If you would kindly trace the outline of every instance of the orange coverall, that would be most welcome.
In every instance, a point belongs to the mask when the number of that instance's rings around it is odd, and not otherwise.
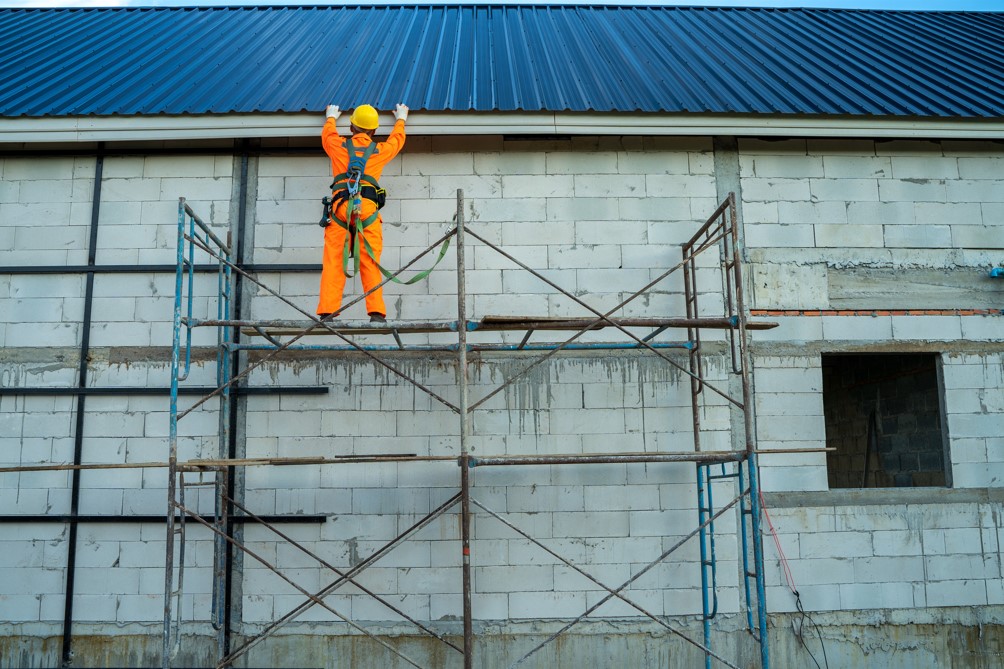
[[[324,245],[318,314],[337,313],[340,308],[346,277],[343,270],[343,250],[348,231],[336,222],[332,222],[324,230]],[[376,220],[362,231],[364,238],[370,245],[376,256],[371,259],[364,246],[360,245],[360,272],[364,293],[379,284],[382,277],[377,265],[382,249],[382,219],[378,216]],[[370,157],[364,172],[379,181],[384,167],[398,154],[405,144],[405,120],[398,120],[386,141],[377,143],[377,148]],[[333,177],[345,173],[349,163],[348,151],[344,146],[344,139],[338,132],[334,118],[327,118],[322,131],[322,144],[331,161]],[[367,313],[387,316],[381,288],[365,297]],[[361,220],[365,220],[378,209],[373,201],[363,198],[361,202]],[[369,146],[373,141],[365,132],[352,135],[352,143],[356,148]],[[344,222],[347,218],[348,201],[342,201],[333,211],[335,217]]]

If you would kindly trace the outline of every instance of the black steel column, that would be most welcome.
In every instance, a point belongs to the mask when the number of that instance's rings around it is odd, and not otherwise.
[[[68,552],[66,572],[63,629],[61,657],[62,666],[71,666],[73,657],[72,642],[73,602],[75,579],[75,563],[78,527],[77,518],[79,507],[81,470],[73,469],[71,476],[71,499],[68,540]],[[87,271],[86,279],[83,317],[81,327],[78,374],[78,388],[86,388],[89,351],[89,341],[95,271]],[[96,157],[88,250],[87,268],[93,268],[96,263],[96,252],[104,154],[104,143],[99,143]],[[74,439],[74,464],[81,464],[82,458],[85,402],[86,395],[82,393],[77,396]]]
[[[235,265],[243,269],[245,258],[249,160],[249,142],[245,138],[239,144],[240,160],[238,210]],[[225,604],[223,623],[222,657],[228,656],[231,651],[233,574],[234,558],[233,543],[227,540],[226,545],[225,590],[221,599]],[[237,457],[238,443],[238,416],[239,392],[231,392],[229,398],[229,418],[227,451],[228,457],[232,459]],[[238,271],[234,276],[232,318],[239,321],[242,317],[242,301],[243,293],[242,276]],[[236,497],[239,493],[237,485],[237,467],[228,467],[226,486],[230,497]],[[233,351],[230,363],[231,372],[238,369],[240,355],[239,351]],[[227,523],[227,539],[233,539],[235,523]],[[233,328],[233,343],[240,344],[240,328]],[[225,511],[227,518],[234,515],[233,503],[228,501]]]

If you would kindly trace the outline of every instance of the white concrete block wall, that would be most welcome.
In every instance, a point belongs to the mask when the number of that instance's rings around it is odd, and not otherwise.
[[[823,410],[822,373],[819,357],[787,357],[757,356],[754,360],[755,399],[757,439],[758,447],[764,451],[790,449],[813,449],[825,446],[825,426]],[[781,454],[773,455],[767,452],[760,457],[761,484],[765,491],[823,491],[828,489],[825,453]]]
[[[951,437],[952,479],[954,487],[999,487],[1004,481],[1004,442],[1001,437],[1004,425],[1004,407],[999,389],[1004,381],[1004,361],[999,354],[986,355],[950,355],[942,357],[945,389],[945,407],[948,433]]]
[[[95,259],[96,264],[174,264],[176,252],[178,196],[184,195],[200,216],[223,238],[230,222],[232,157],[225,155],[188,156],[108,156],[104,162]],[[90,157],[72,158],[5,158],[2,162],[0,210],[0,266],[87,265],[96,160]],[[170,346],[174,277],[169,275],[101,274],[96,277],[91,340],[92,346]],[[5,279],[6,290],[0,291],[0,313],[4,314],[4,346],[75,346],[81,336],[79,325],[83,318],[84,276],[14,275]],[[199,296],[192,315],[209,317],[207,295],[215,292],[215,278],[211,290],[205,276],[198,277]],[[209,343],[206,333],[199,332],[195,343]]]
[[[612,587],[617,587],[697,526],[696,493],[693,464],[478,468],[472,473],[475,499]],[[498,396],[487,410],[474,412],[473,453],[563,453],[692,449],[689,382],[660,363],[585,359],[559,360],[533,378],[532,387],[519,386]],[[457,415],[373,365],[338,363],[299,368],[273,364],[255,373],[285,383],[310,381],[331,387],[329,395],[301,398],[254,397],[248,399],[248,456],[325,456],[382,452],[457,455]],[[330,519],[319,527],[297,526],[306,541],[313,542],[319,530],[326,555],[343,567],[366,558],[456,492],[459,478],[455,462],[387,463],[250,468],[246,472],[247,498],[256,513],[322,513]],[[576,616],[606,593],[478,507],[475,513],[473,539],[475,615],[483,619],[537,618],[544,609],[552,616]],[[411,616],[458,615],[460,581],[457,513],[455,508],[382,559],[376,567],[386,592]],[[693,614],[700,611],[694,539],[632,586],[627,595],[658,615]],[[245,572],[250,620],[280,615],[299,601],[256,566]],[[254,550],[276,558],[274,564],[299,575],[304,588],[316,585],[316,563],[291,553],[260,528],[250,528]],[[720,528],[721,611],[738,611],[737,553],[730,527]],[[453,366],[403,360],[394,362],[447,398],[457,399]],[[332,603],[341,613],[362,620],[393,620],[397,617],[348,587]],[[472,376],[472,398],[481,396],[523,365],[502,360],[477,369]],[[716,398],[705,408],[703,420],[711,435],[728,427],[728,415]],[[624,604],[607,604],[598,616],[640,616]],[[711,360],[708,373],[724,386],[720,361]],[[310,620],[337,620],[333,613],[317,609],[308,615]],[[723,503],[731,497],[723,485],[716,494]],[[594,384],[601,367],[609,382]],[[665,592],[666,583],[680,584]]]
[[[802,140],[780,141],[740,140],[740,163],[748,244],[752,247],[791,246],[814,248],[831,246],[850,247],[964,248],[976,231],[993,236],[992,228],[999,228],[999,221],[983,216],[983,206],[1001,202],[999,175],[991,169],[998,159],[989,145],[984,153],[974,152],[971,147],[936,141],[929,142]],[[998,245],[1003,237],[998,229],[996,237]]]
[[[545,271],[568,292],[587,294],[590,302],[604,306],[606,296],[615,304],[679,261],[679,247],[717,206],[708,140],[665,142],[653,150],[584,151],[566,143],[542,149],[502,143],[498,151],[430,152],[430,144],[420,138],[407,144],[404,153],[386,168],[382,184],[389,192],[389,204],[383,209],[385,246],[384,265],[392,269],[414,257],[449,229],[456,210],[456,189],[463,188],[470,232],[481,235],[536,271]],[[263,157],[260,162],[254,257],[256,262],[320,262],[324,232],[316,226],[330,179],[328,160],[320,157]],[[583,315],[589,312],[557,296],[556,292],[489,248],[469,237],[467,286],[472,314]],[[452,248],[431,280],[409,287],[392,285],[385,289],[391,317],[430,319],[455,318],[455,256]],[[311,314],[316,306],[317,276],[308,274],[282,293]],[[259,291],[251,307],[257,318],[282,318],[299,316],[294,310]],[[683,285],[677,274],[653,290],[652,300],[669,293],[678,304]],[[624,309],[626,316],[652,315],[652,309],[642,299]],[[361,294],[357,278],[349,282],[345,296]],[[363,315],[361,303],[347,313]],[[421,268],[431,264],[431,256],[415,266]]]
[[[982,503],[927,503],[805,507],[769,509],[805,610],[909,609],[950,606],[977,606],[998,603],[1001,590],[998,525],[995,519],[996,505]],[[782,570],[774,541],[765,540],[768,607],[773,611],[795,611],[795,603]]]
[[[717,206],[711,141],[705,138],[547,142],[417,140],[386,171],[385,265],[396,268],[450,227],[456,187],[464,188],[469,228],[599,308],[608,308],[679,260],[679,246]],[[824,308],[828,281],[818,265],[851,263],[943,265],[950,247],[953,261],[978,267],[995,261],[1000,238],[999,158],[949,143],[742,141],[740,163],[754,305],[788,309]],[[1004,601],[995,548],[999,539],[990,504],[821,506],[771,510],[807,610],[979,605]],[[688,464],[476,468],[474,498],[615,588],[697,526],[695,468]],[[661,364],[573,356],[555,361],[476,411],[471,446],[475,454],[624,452],[691,449],[689,380]],[[282,456],[391,453],[456,456],[458,416],[389,373],[354,359],[317,364],[273,364],[251,375],[252,384],[325,385],[326,396],[255,397],[247,399],[247,456]],[[357,564],[456,492],[456,463],[449,462],[248,468],[245,481],[248,506],[263,514],[325,514],[326,523],[283,524],[282,529],[341,568]],[[219,233],[231,222],[232,160],[230,156],[110,157],[105,165],[97,262],[172,262],[177,195],[185,195]],[[78,236],[87,232],[94,159],[16,160],[0,160],[0,264],[83,263]],[[480,509],[474,511],[475,616],[485,621],[578,615],[606,593]],[[163,584],[162,525],[96,526],[82,541],[77,608],[96,621],[157,621]],[[320,205],[330,180],[326,158],[265,156],[259,160],[253,226],[253,262],[317,263],[321,252]],[[955,488],[997,487],[1004,468],[1000,355],[943,355],[952,473]],[[421,620],[459,615],[458,517],[454,508],[365,572],[359,581]],[[819,356],[758,354],[755,360],[759,447],[765,451],[819,447],[825,443]],[[83,304],[83,278],[44,275],[0,277],[0,345],[76,347]],[[128,275],[96,277],[92,347],[164,346],[169,340],[173,277]],[[992,317],[778,317],[782,327],[755,336],[765,346],[778,342],[1001,339]],[[84,460],[138,462],[164,459],[168,414],[163,398],[88,398]],[[470,238],[467,283],[470,314],[583,315],[585,310]],[[39,587],[0,599],[0,615],[15,608],[27,620],[60,620],[66,547],[61,527],[52,537],[24,527],[4,534],[0,569],[29,573]],[[73,447],[71,398],[0,398],[0,462],[69,460]],[[162,469],[84,473],[81,512],[129,515],[163,512],[165,477]],[[701,612],[696,540],[692,540],[625,591],[655,615],[692,615]],[[455,249],[426,283],[386,288],[391,317],[414,319],[455,318]],[[70,506],[66,473],[0,474],[0,500],[9,513],[65,512]],[[827,493],[825,454],[764,454],[759,458],[765,491]],[[243,621],[270,622],[303,600],[294,588],[246,557]],[[257,525],[244,528],[250,547],[313,592],[335,577]],[[204,532],[192,539],[184,614],[199,621],[208,617],[212,545]],[[720,611],[740,611],[739,554],[731,521],[718,523]],[[90,370],[92,385],[167,385],[166,367],[115,359]],[[208,405],[181,422],[181,458],[214,456],[217,414]],[[6,364],[0,371],[3,385],[73,385],[75,368]],[[394,363],[454,403],[458,392],[453,366],[404,357]],[[731,448],[728,405],[708,392],[701,410],[704,448]],[[317,274],[273,273],[261,279],[309,313],[316,307]],[[397,616],[350,585],[327,600],[342,614],[364,621],[393,621]],[[628,316],[683,313],[679,275],[624,311]],[[475,399],[522,365],[489,361],[472,376]],[[249,305],[253,318],[298,318],[298,313],[260,289]],[[768,541],[768,601],[774,611],[793,611]],[[195,316],[214,316],[214,279],[199,276]],[[622,602],[610,602],[596,616],[638,616]],[[700,278],[718,287],[711,256],[701,259]],[[213,384],[212,369],[199,365],[190,383]],[[303,619],[333,621],[338,617],[315,606]],[[718,360],[709,365],[713,381],[727,386]],[[212,497],[203,494],[193,504],[209,513]],[[704,313],[720,311],[720,301],[707,299]],[[728,487],[719,485],[716,500],[731,500]]]

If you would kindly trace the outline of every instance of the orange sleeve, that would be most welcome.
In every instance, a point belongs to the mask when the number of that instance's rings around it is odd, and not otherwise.
[[[343,145],[343,141],[337,129],[336,120],[329,117],[326,120],[321,132],[322,144],[325,151],[330,157],[334,158],[336,154],[336,149],[340,149]]]
[[[405,120],[398,120],[395,124],[393,130],[385,142],[379,143],[378,147],[381,158],[381,162],[385,164],[394,158],[401,150],[404,146],[406,138],[405,125]]]

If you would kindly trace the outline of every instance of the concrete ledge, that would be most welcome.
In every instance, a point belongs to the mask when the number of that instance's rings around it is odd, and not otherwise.
[[[858,489],[846,489],[810,492],[784,492],[764,493],[768,507],[779,508],[845,506],[876,505],[898,505],[972,503],[999,503],[1004,501],[1004,488],[980,488],[958,489],[925,487],[921,488]]]

